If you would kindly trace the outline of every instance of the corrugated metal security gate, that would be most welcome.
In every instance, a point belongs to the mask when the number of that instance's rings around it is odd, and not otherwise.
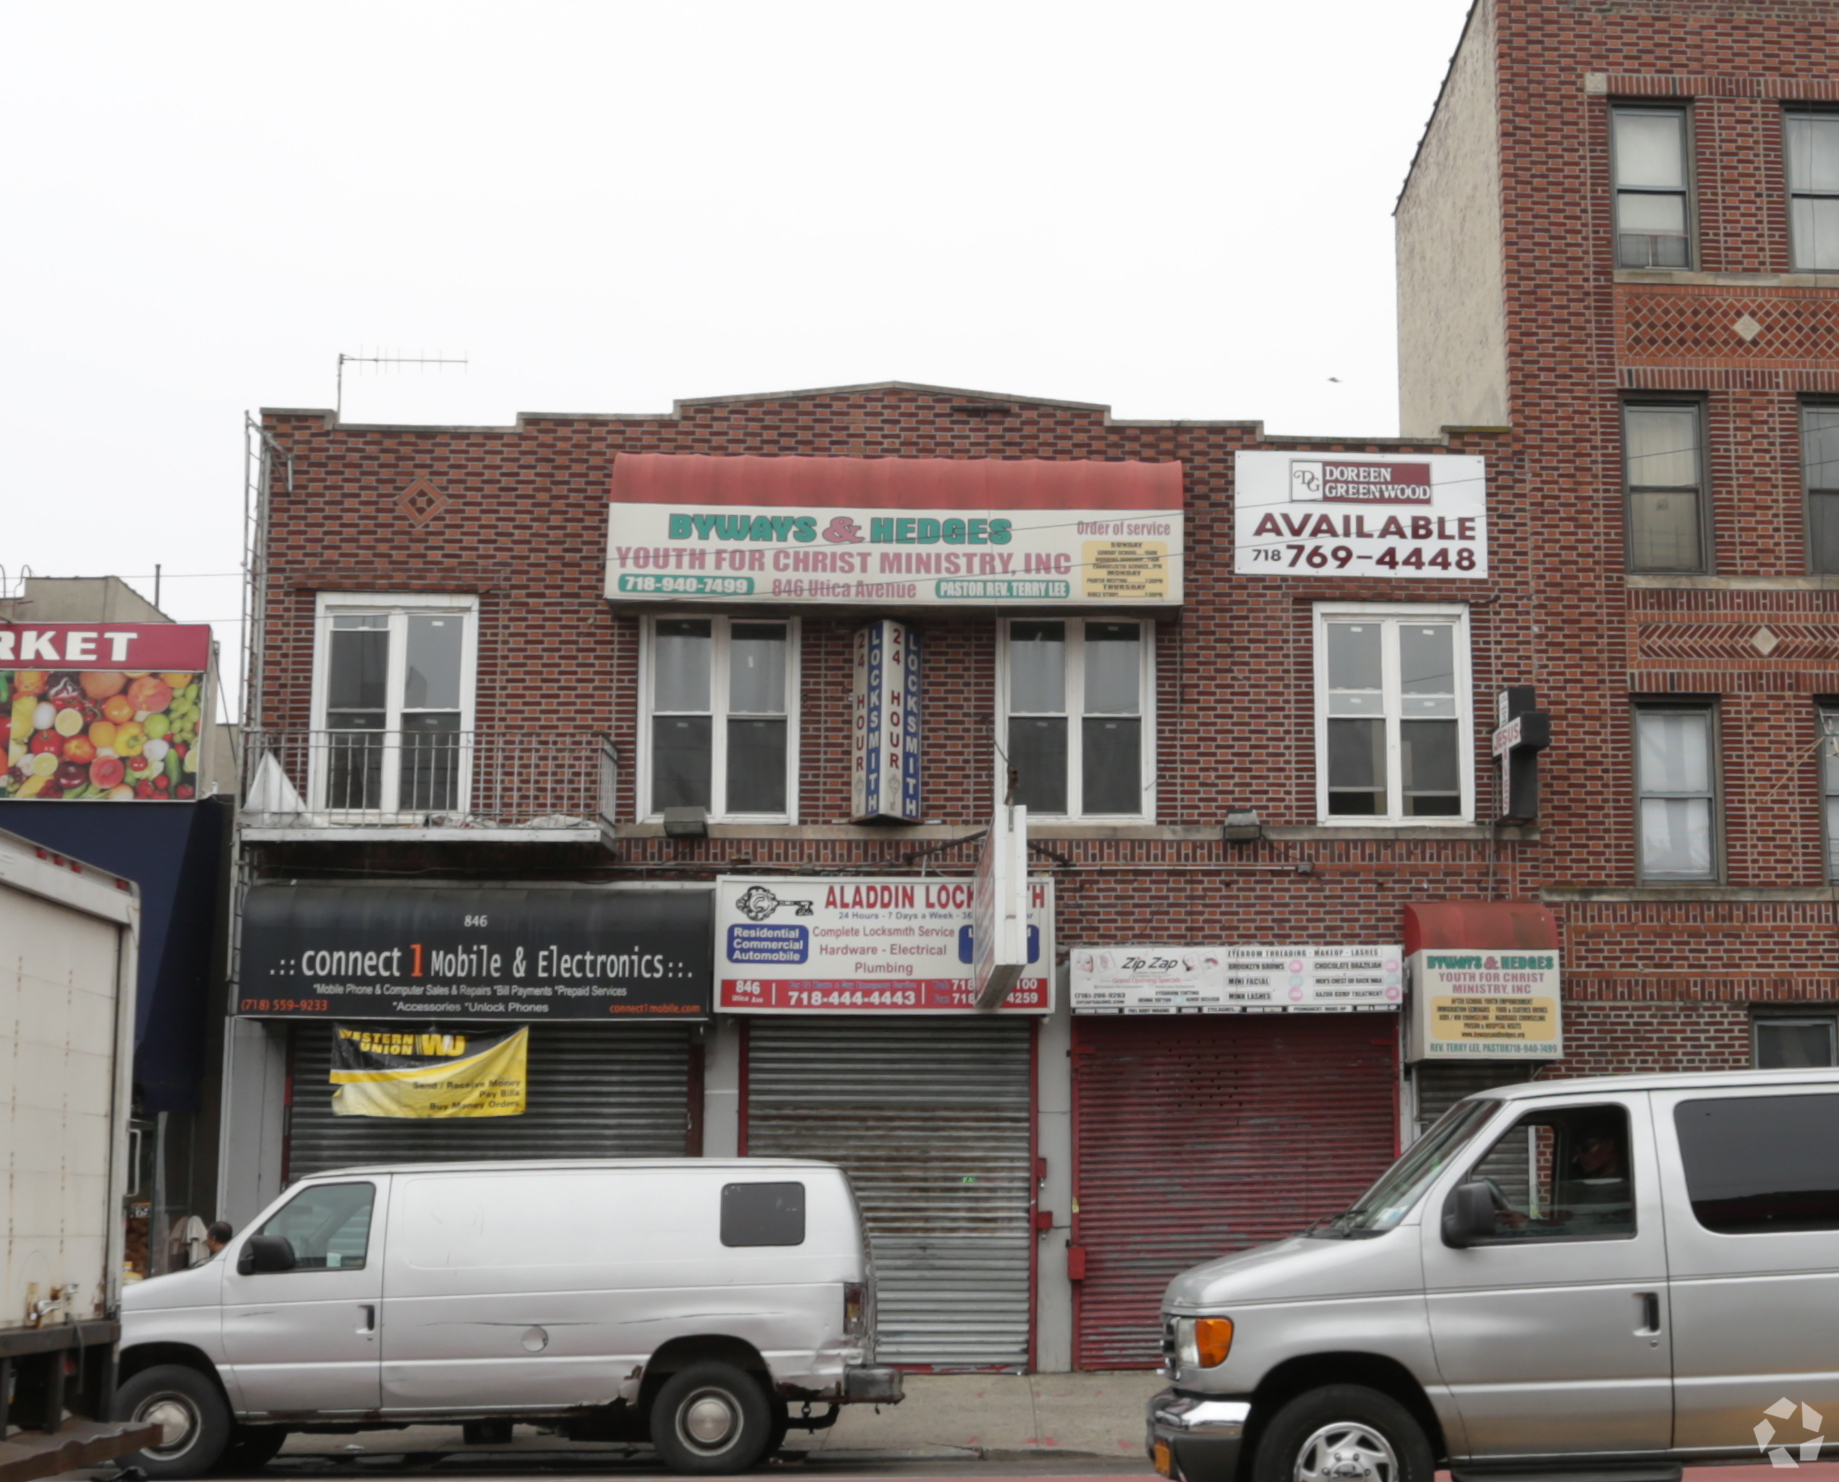
[[[1033,1245],[1032,1024],[1012,1019],[895,1020],[866,1023],[838,1019],[755,1019],[748,1026],[744,1147],[749,1154],[808,1157],[836,1162],[850,1173],[871,1239],[878,1280],[879,1358],[886,1363],[938,1367],[1023,1368],[1029,1363]]]
[[[289,1179],[361,1163],[540,1157],[621,1157],[682,1156],[691,1151],[692,1044],[687,1026],[589,1026],[551,1024],[530,1027],[527,1111],[519,1117],[430,1119],[335,1117],[331,1111],[330,1065],[332,1025],[317,1023],[291,1026],[292,1103],[288,1123],[287,1171]]]
[[[1159,1362],[1159,1306],[1167,1281],[1202,1260],[1289,1235],[1346,1206],[1386,1168],[1395,1153],[1396,1015],[1390,1014],[1087,1018],[1074,1019],[1074,1269],[1083,1258],[1085,1274],[1075,1285],[1075,1364],[1087,1370],[1152,1367]]]
[[[1412,1067],[1412,1090],[1415,1102],[1416,1131],[1420,1134],[1458,1101],[1486,1090],[1531,1079],[1545,1062],[1485,1063],[1424,1061]]]

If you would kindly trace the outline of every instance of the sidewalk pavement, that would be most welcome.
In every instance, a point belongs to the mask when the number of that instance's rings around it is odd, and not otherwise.
[[[1151,1372],[1038,1374],[907,1375],[905,1401],[893,1407],[847,1406],[829,1431],[790,1433],[786,1448],[840,1459],[843,1455],[938,1460],[1033,1452],[1058,1452],[1122,1459],[1143,1459],[1144,1402],[1166,1383]],[[459,1450],[463,1444],[459,1426],[417,1426],[402,1430],[363,1432],[356,1435],[296,1435],[289,1439],[283,1458],[316,1455],[394,1455]],[[575,1444],[520,1426],[509,1445],[468,1448],[483,1453],[575,1451]],[[609,1448],[583,1444],[577,1449],[603,1451]]]

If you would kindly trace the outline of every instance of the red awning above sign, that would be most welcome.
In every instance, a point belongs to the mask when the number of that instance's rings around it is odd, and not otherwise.
[[[615,458],[610,497],[615,504],[843,507],[925,510],[978,510],[1181,511],[1183,502],[1183,472],[1181,463],[1033,460],[722,456],[621,453]]]
[[[1425,949],[1537,950],[1556,951],[1561,946],[1555,917],[1535,901],[1480,902],[1476,901],[1446,901],[1409,904],[1405,907],[1405,953],[1409,956]]]

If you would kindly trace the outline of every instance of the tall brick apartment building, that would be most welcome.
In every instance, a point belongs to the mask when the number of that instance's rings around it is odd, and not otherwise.
[[[1543,899],[1563,926],[1566,1053],[1554,1075],[1628,1067],[1718,1068],[1806,1056],[1832,1063],[1839,918],[1833,893],[1839,764],[1822,740],[1839,693],[1839,504],[1839,84],[1831,75],[1839,12],[1832,4],[1582,6],[1482,0],[1474,9],[1398,206],[1402,428],[1418,434],[1454,424],[1499,426],[1524,500],[1512,514],[1524,536],[1498,568],[1502,644],[1551,708],[1555,743],[1546,758],[1547,819],[1540,845],[1519,844],[1520,891]]]
[[[1827,633],[1839,563],[1839,374],[1829,365],[1839,308],[1839,92],[1808,73],[1835,41],[1831,5],[1601,7],[1501,0],[1474,11],[1399,205],[1403,440],[1270,439],[1255,422],[1121,422],[1098,406],[895,383],[681,402],[669,415],[526,415],[510,428],[347,426],[325,412],[268,412],[226,1151],[226,1202],[240,1220],[292,1175],[369,1159],[533,1154],[804,1154],[850,1167],[877,1245],[885,1355],[916,1367],[1111,1367],[1153,1363],[1155,1298],[1171,1273],[1204,1256],[1289,1232],[1346,1204],[1426,1118],[1469,1089],[1527,1076],[1832,1057],[1836,975],[1822,697],[1839,697],[1839,647]],[[512,1117],[419,1119],[336,1115],[330,1078],[339,1036],[436,1027],[477,1041],[528,1027],[525,1107]],[[978,870],[1029,873],[1010,991],[981,992],[994,920],[971,921]],[[1024,866],[998,844],[1018,822]]]

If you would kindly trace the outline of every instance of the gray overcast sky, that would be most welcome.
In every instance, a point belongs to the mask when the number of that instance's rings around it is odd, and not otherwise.
[[[1466,0],[1325,0],[1321,3],[842,3],[326,3],[11,5],[0,25],[6,437],[0,441],[0,566],[52,575],[122,573],[150,595],[154,562],[165,566],[164,605],[177,618],[212,622],[236,645],[239,568],[244,408],[332,406],[337,353],[467,355],[467,371],[346,372],[347,420],[507,423],[517,411],[658,412],[678,398],[894,379],[1106,403],[1122,416],[1262,419],[1273,432],[1392,433],[1396,428],[1392,205],[1462,24]]]

